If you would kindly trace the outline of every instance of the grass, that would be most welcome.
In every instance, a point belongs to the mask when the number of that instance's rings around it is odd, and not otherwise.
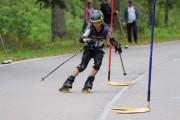
[[[43,57],[47,56],[51,56],[60,55],[68,53],[74,53],[76,51],[80,50],[80,49],[82,46],[82,44],[79,44],[78,41],[73,41],[69,40],[67,41],[62,41],[50,42],[46,42],[39,48],[34,47],[34,49],[31,49],[31,47],[24,48],[20,48],[20,49],[14,51],[12,50],[7,50],[8,55],[8,59],[10,59],[14,61],[27,59],[32,58]],[[3,48],[0,52],[0,61],[4,61],[5,60],[5,56],[3,50]]]
[[[45,41],[41,42],[37,42],[24,45],[26,47],[22,47],[15,50],[9,49],[7,51],[8,55],[8,59],[12,60],[14,61],[27,59],[34,58],[49,56],[53,56],[65,54],[70,53],[74,53],[80,50],[83,46],[84,45],[78,42],[80,41],[76,40],[58,40],[54,42]],[[154,38],[155,36],[154,43],[166,42],[169,41],[180,40],[179,34],[176,35],[178,36],[174,36],[166,35],[165,37],[160,34],[156,34],[155,33]],[[139,34],[138,45],[146,45],[150,43],[150,34],[149,36],[146,34]],[[122,47],[123,47],[128,43],[127,40],[125,41],[122,36],[121,33],[117,32],[114,32],[113,35],[120,44],[121,42]],[[6,60],[2,47],[0,47],[0,61],[2,61]],[[131,44],[129,44],[129,46],[133,46],[137,44],[133,43]],[[9,45],[8,48],[10,47]]]

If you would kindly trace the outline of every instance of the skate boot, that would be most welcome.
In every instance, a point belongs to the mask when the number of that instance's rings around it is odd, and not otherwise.
[[[93,85],[94,79],[96,77],[92,76],[89,76],[85,83],[84,88],[82,90],[83,93],[90,93]]]
[[[65,81],[63,85],[59,90],[60,92],[71,93],[72,91],[71,92],[73,82],[74,82],[75,77],[73,76],[69,76],[67,80]]]

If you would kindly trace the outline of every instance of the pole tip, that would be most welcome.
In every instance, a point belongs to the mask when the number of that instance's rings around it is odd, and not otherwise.
[[[41,82],[44,81],[44,78],[42,78]]]
[[[124,73],[124,76],[128,75],[126,74],[128,73]]]

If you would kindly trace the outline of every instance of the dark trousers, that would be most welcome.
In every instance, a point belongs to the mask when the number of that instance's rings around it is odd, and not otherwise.
[[[131,36],[132,32],[133,31],[134,42],[137,43],[137,25],[136,21],[131,22],[133,23],[127,23],[127,30],[128,38],[128,42],[132,43],[132,34]]]

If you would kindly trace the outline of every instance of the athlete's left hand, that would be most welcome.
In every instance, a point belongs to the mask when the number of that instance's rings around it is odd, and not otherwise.
[[[115,47],[115,53],[118,52],[118,53],[122,53],[122,49],[120,44],[116,44]]]

